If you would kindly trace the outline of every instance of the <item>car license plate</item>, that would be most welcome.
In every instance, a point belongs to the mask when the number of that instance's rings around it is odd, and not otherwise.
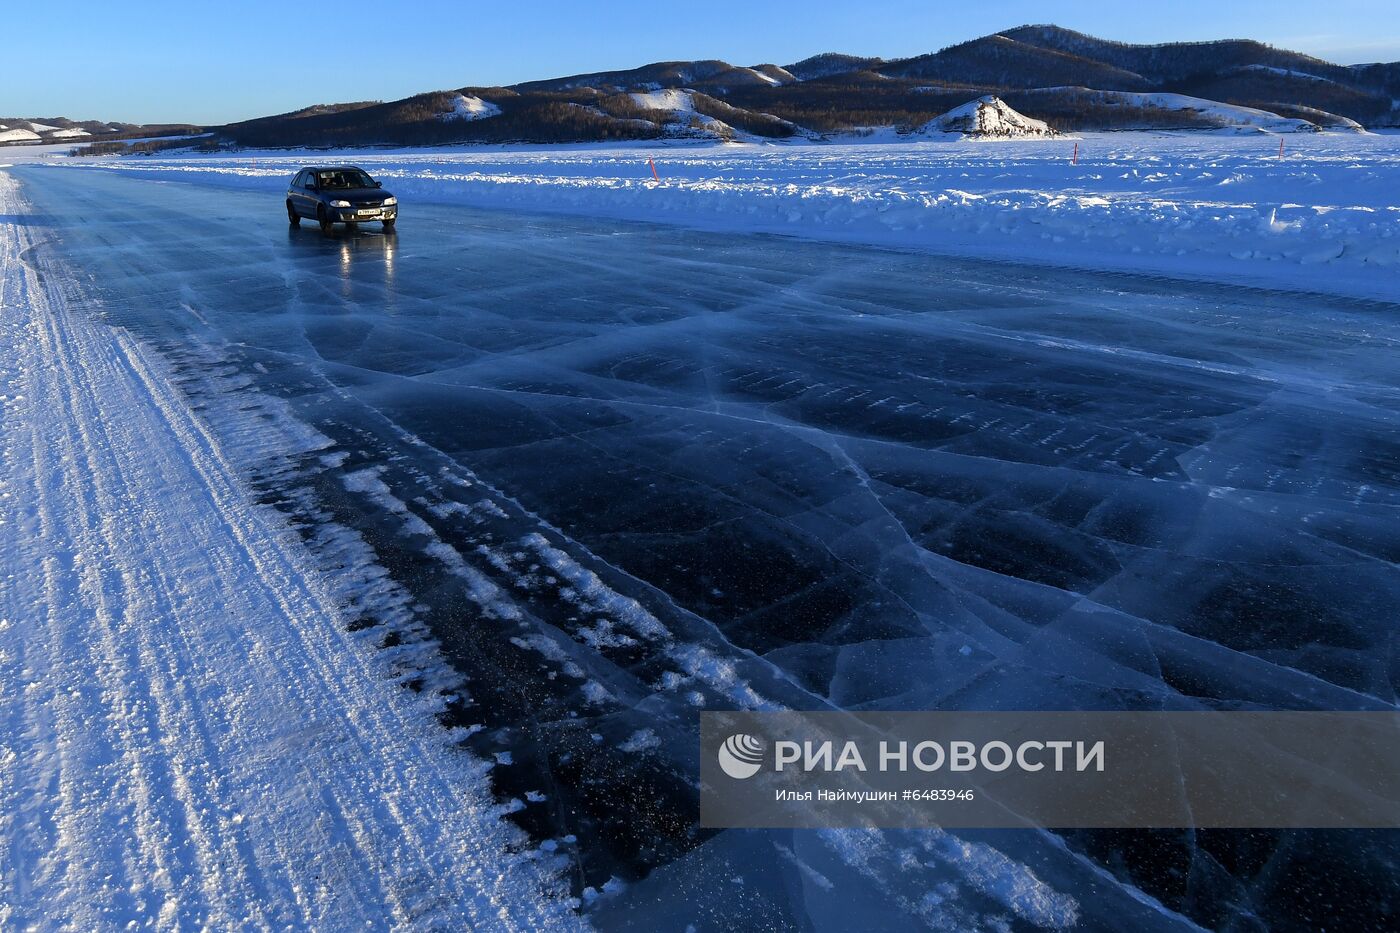
[[[372,216],[380,213],[379,209],[362,209],[358,211],[358,215],[363,217]]]

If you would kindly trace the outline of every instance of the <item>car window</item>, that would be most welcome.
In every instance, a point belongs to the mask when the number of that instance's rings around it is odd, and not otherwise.
[[[344,169],[317,173],[317,179],[319,187],[325,189],[341,189],[364,188],[372,187],[373,183],[367,174],[357,169]]]
[[[293,184],[294,187],[304,187],[306,180],[308,174],[304,171],[298,173],[294,179]]]

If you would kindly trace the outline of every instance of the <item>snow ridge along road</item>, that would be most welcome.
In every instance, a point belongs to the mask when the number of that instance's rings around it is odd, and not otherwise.
[[[1400,136],[1356,133],[1290,134],[1281,160],[1276,137],[1260,133],[1241,135],[1123,132],[1047,140],[749,145],[670,147],[623,145],[336,150],[335,160],[361,164],[404,202],[410,227],[413,203],[438,203],[660,222],[730,232],[758,232],[1085,268],[1145,272],[1391,298],[1400,261],[1400,209],[1392,195],[1400,175]],[[178,153],[145,158],[55,158],[47,161],[72,168],[121,172],[144,178],[259,190],[280,200],[288,179],[303,165],[327,159],[325,152],[248,150],[231,155]]]
[[[256,505],[213,439],[134,339],[89,317],[62,271],[35,259],[36,235],[13,178],[0,174],[0,584],[0,928],[112,929],[152,921],[159,928],[553,928],[579,925],[547,873],[522,852],[522,836],[499,820],[480,763],[452,749],[415,696],[387,678],[371,650],[357,642],[299,540],[269,508]]]

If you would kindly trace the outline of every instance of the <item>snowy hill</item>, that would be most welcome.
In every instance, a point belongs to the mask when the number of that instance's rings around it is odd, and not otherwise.
[[[1053,25],[1021,26],[1001,33],[1004,38],[1031,47],[1122,69],[1154,84],[1162,84],[1204,74],[1219,74],[1246,67],[1260,66],[1278,73],[1292,73],[1346,81],[1351,80],[1350,69],[1306,55],[1247,39],[1151,44],[1131,44],[1102,39]]]
[[[1347,131],[1400,125],[1400,63],[1341,65],[1247,39],[1146,45],[1115,42],[1049,24],[1013,28],[898,60],[828,51],[788,64],[742,64],[716,59],[675,60],[499,86],[475,85],[383,102],[325,103],[218,127],[223,141],[250,146],[566,142],[655,139],[724,139],[749,140],[878,135],[904,141],[973,98],[994,95],[1023,119],[1061,133],[1143,129],[1251,132]],[[151,128],[51,117],[0,117],[5,128],[0,144],[120,135],[201,132],[201,127]],[[633,98],[667,90],[693,95],[692,106],[652,107]],[[1036,136],[1043,132],[1014,122],[988,137]]]
[[[1343,117],[1308,108],[1289,106],[1297,115],[1285,115],[1271,110],[1225,103],[1181,94],[1107,91],[1081,87],[1048,87],[1023,92],[1016,97],[1034,111],[1054,110],[1058,105],[1115,112],[1121,115],[1114,122],[1117,129],[1182,129],[1285,133],[1314,132],[1323,127],[1356,131],[1361,129],[1360,125]]]
[[[51,139],[66,139],[82,137],[92,135],[89,129],[80,124],[64,119],[57,121],[57,125],[31,120],[14,120],[8,128],[14,130],[27,130],[34,138]],[[21,137],[27,141],[31,137]]]
[[[880,59],[829,52],[812,56],[796,63],[786,66],[786,70],[802,81],[816,80],[832,76],[867,70],[882,63]]]
[[[60,142],[97,140],[119,134],[124,137],[141,136],[162,136],[198,132],[201,128],[190,125],[144,125],[124,123],[108,123],[91,120],[80,121],[61,117],[21,117],[0,115],[0,144],[31,144],[35,142]]]
[[[948,111],[921,127],[920,133],[959,133],[969,137],[991,139],[1048,138],[1060,135],[1044,122],[1027,117],[1018,112],[994,95],[988,95]]]
[[[1184,111],[1199,115],[1223,128],[1261,130],[1276,132],[1312,132],[1318,130],[1317,126],[1305,120],[1288,118],[1261,109],[1221,103],[1179,94],[1136,94],[1124,92],[1099,92],[1100,98],[1171,110]]]
[[[1249,40],[1143,45],[1105,40],[1053,26],[1023,26],[899,60],[826,52],[781,67],[771,64],[744,65],[716,59],[656,62],[638,67],[565,76],[501,87],[475,86],[383,103],[328,106],[225,126],[226,138],[248,146],[321,145],[561,142],[729,136],[714,120],[757,139],[875,132],[904,138],[972,98],[995,94],[1008,108],[1061,133],[1135,128],[1288,132],[1390,125],[1400,120],[1400,65],[1342,66]],[[695,94],[694,107],[653,107],[630,97],[667,91]],[[1018,124],[1003,128],[1011,137],[1042,132]],[[458,112],[456,97],[481,101]]]
[[[666,136],[708,138],[747,141],[763,138],[781,138],[811,135],[799,127],[768,114],[756,113],[733,107],[721,99],[690,90],[666,89],[629,94],[628,99],[640,109],[640,115],[647,119],[658,119]]]
[[[1000,34],[973,40],[930,54],[892,63],[878,70],[885,76],[1005,88],[1023,88],[1049,84],[1084,84],[1090,86],[1134,90],[1150,89],[1152,83],[1138,74],[1111,64],[1022,43]]]
[[[522,92],[563,91],[585,88],[616,90],[644,87],[654,89],[697,85],[716,76],[733,72],[737,66],[721,60],[657,62],[626,70],[591,73],[524,83],[514,86],[514,90]]]

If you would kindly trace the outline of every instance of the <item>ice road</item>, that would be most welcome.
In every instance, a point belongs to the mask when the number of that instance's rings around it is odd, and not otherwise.
[[[1325,295],[948,259],[903,252],[532,214],[409,205],[397,234],[288,229],[279,199],[209,186],[35,167],[13,172],[33,210],[6,206],[6,398],[6,625],[7,816],[18,826],[21,905],[96,890],[120,917],[164,902],[194,918],[281,905],[269,925],[344,908],[329,891],[358,891],[408,924],[416,910],[546,908],[539,889],[565,884],[598,926],[761,923],[773,928],[874,927],[1153,929],[1281,924],[1376,926],[1394,878],[1395,834],[701,832],[694,828],[695,714],[701,708],[1392,709],[1400,548],[1400,305]],[[285,766],[287,742],[318,757],[312,785]],[[451,759],[424,732],[436,715],[466,751]],[[325,864],[330,875],[279,877],[276,866]],[[150,889],[127,887],[135,858],[148,859]],[[391,826],[371,847],[348,828]]]
[[[478,927],[516,929],[577,926],[561,900],[548,900],[544,874],[516,853],[520,834],[500,822],[483,779],[447,749],[412,694],[393,683],[376,657],[356,646],[333,595],[275,513],[255,506],[222,449],[137,342],[89,318],[67,282],[36,256],[37,231],[17,197],[15,180],[0,172],[0,572],[0,926],[6,929],[225,929]]]

